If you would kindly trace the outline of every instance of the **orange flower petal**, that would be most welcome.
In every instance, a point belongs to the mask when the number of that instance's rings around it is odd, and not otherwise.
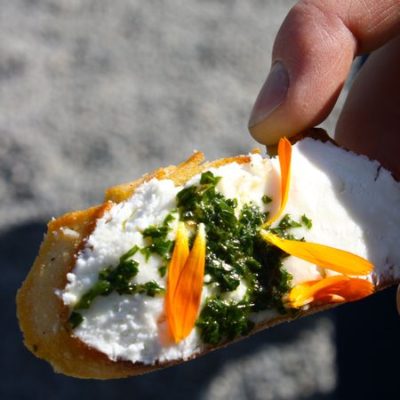
[[[269,226],[278,219],[281,215],[286,206],[290,187],[291,173],[291,160],[292,148],[291,144],[287,138],[280,138],[278,146],[278,156],[280,165],[281,179],[281,203],[279,208],[276,214],[272,216],[263,226]]]
[[[335,276],[324,279],[304,282],[293,287],[289,293],[288,298],[288,302],[292,308],[298,308],[305,305],[310,303],[314,300],[314,296],[318,291],[323,289],[328,286],[339,282],[346,278],[345,276]]]
[[[369,261],[352,253],[331,247],[319,244],[292,240],[283,239],[269,232],[262,230],[261,234],[264,240],[277,247],[289,254],[307,261],[319,266],[325,268],[344,274],[353,275],[366,275],[372,272],[374,267]]]
[[[339,276],[333,276],[316,281],[305,282],[294,287],[290,292],[287,298],[288,305],[293,308],[299,308],[308,304],[325,304],[347,302],[354,301],[366,297],[374,292],[374,287],[372,283],[366,280],[357,278],[352,278],[341,275]]]
[[[373,293],[374,292],[374,288],[373,284],[369,281],[364,279],[345,277],[348,279],[343,279],[342,281],[332,285],[328,288],[325,288],[319,291],[315,296],[315,301],[320,302],[325,296],[329,295],[333,297],[340,297],[344,298],[346,302],[355,301],[365,297]]]
[[[167,310],[167,316],[171,333],[174,340],[177,343],[189,335],[195,324],[199,309],[204,278],[206,248],[205,229],[203,224],[199,224],[198,231],[192,249],[182,269],[173,294]]]
[[[177,231],[175,244],[172,256],[168,268],[167,283],[167,287],[165,299],[165,309],[168,320],[168,324],[171,332],[176,330],[176,322],[174,317],[173,308],[174,295],[175,293],[177,284],[183,268],[189,255],[189,249],[188,234],[184,222],[180,222]]]

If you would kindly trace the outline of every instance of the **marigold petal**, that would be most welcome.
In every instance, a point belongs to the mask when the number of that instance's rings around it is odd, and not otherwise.
[[[280,138],[278,146],[278,155],[280,167],[281,177],[281,188],[280,192],[281,198],[281,202],[278,211],[273,215],[269,219],[263,226],[269,226],[278,219],[281,215],[286,206],[288,198],[290,186],[291,176],[291,161],[292,147],[290,141],[286,138]]]
[[[355,301],[365,297],[373,293],[374,291],[374,287],[372,283],[366,279],[354,278],[347,277],[348,279],[342,281],[332,285],[331,287],[320,290],[315,296],[315,301],[320,302],[328,293],[332,296],[339,296],[345,299],[346,302]]]
[[[335,276],[315,281],[308,281],[297,285],[293,287],[289,293],[288,298],[287,297],[289,305],[294,308],[298,308],[308,304],[312,302],[316,293],[321,290],[328,286],[332,285],[341,281],[347,278],[344,276]]]
[[[355,254],[328,246],[315,243],[283,239],[262,229],[261,234],[264,240],[291,255],[302,259],[324,268],[326,268],[343,274],[354,275],[367,275],[373,271],[373,264],[367,260]]]
[[[366,297],[374,292],[374,286],[369,280],[348,277],[343,275],[333,276],[316,281],[310,281],[299,284],[292,288],[287,297],[287,302],[290,307],[295,308],[299,308],[309,304],[325,304],[347,302],[354,301]]]
[[[205,229],[203,224],[199,224],[198,231],[192,248],[180,273],[168,310],[168,320],[172,321],[170,328],[174,341],[177,343],[187,337],[193,329],[199,310],[204,278],[206,247]]]
[[[165,308],[169,329],[172,336],[176,329],[175,313],[173,312],[174,296],[180,275],[189,255],[189,247],[188,234],[184,222],[180,222],[177,230],[175,244],[171,260],[168,267],[167,286],[165,300]]]

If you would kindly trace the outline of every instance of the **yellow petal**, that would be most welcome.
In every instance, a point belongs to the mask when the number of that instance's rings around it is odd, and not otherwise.
[[[372,283],[364,279],[352,278],[342,275],[338,276],[333,276],[316,281],[310,281],[297,285],[292,289],[287,297],[288,305],[293,308],[299,308],[311,303],[320,305],[333,303],[348,302],[357,300],[367,296],[374,292],[374,287]]]
[[[329,269],[343,274],[354,275],[366,275],[372,272],[374,267],[369,261],[352,253],[331,247],[319,244],[292,240],[283,239],[262,229],[261,234],[264,240],[291,255],[310,262],[321,267]]]
[[[281,216],[283,211],[285,208],[287,203],[290,186],[291,174],[291,159],[292,149],[291,144],[287,138],[281,138],[278,145],[278,156],[280,165],[281,179],[281,191],[280,189],[281,201],[278,211],[263,225],[266,226],[270,225],[274,222]]]
[[[177,231],[175,244],[171,260],[168,267],[167,286],[165,300],[165,309],[168,321],[168,325],[171,333],[176,330],[176,323],[173,311],[173,300],[177,284],[180,276],[189,254],[189,249],[188,234],[184,222],[180,222]]]
[[[193,246],[182,269],[175,288],[168,310],[169,314],[167,319],[172,321],[170,329],[173,339],[177,343],[189,335],[193,328],[199,311],[202,290],[203,286],[205,262],[206,248],[205,229],[203,224],[200,224],[198,230]]]

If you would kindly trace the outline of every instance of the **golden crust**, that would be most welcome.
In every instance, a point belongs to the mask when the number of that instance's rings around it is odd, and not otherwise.
[[[37,356],[50,362],[56,371],[75,377],[103,379],[118,378],[140,374],[179,363],[175,362],[158,364],[151,366],[123,361],[112,361],[105,355],[87,346],[71,335],[67,321],[69,311],[57,295],[57,291],[64,289],[66,282],[66,275],[74,265],[76,255],[94,228],[97,220],[111,205],[129,198],[140,184],[154,177],[161,179],[172,179],[177,185],[182,184],[206,168],[217,167],[233,162],[243,163],[249,161],[249,156],[240,156],[203,163],[204,155],[196,151],[189,159],[178,165],[159,169],[133,182],[109,188],[105,194],[105,203],[82,211],[71,212],[49,222],[48,230],[32,268],[17,295],[17,313],[20,326],[24,334],[25,345]],[[292,319],[286,316],[258,325],[252,333]],[[303,316],[332,307],[332,305],[321,307],[315,307],[300,314]],[[325,142],[326,136],[319,131],[316,137]],[[222,346],[209,348],[210,351]]]

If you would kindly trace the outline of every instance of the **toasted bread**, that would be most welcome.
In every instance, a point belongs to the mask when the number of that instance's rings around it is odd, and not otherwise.
[[[67,274],[73,270],[78,255],[85,245],[88,238],[96,227],[96,222],[113,206],[124,201],[132,196],[140,185],[154,178],[159,180],[170,179],[177,185],[183,185],[193,177],[204,171],[233,163],[250,163],[250,156],[240,156],[204,163],[202,153],[196,152],[186,161],[179,165],[161,168],[130,183],[112,187],[106,191],[104,203],[86,210],[71,212],[49,222],[48,230],[33,266],[17,295],[17,313],[21,329],[24,335],[25,345],[37,356],[50,362],[56,371],[75,377],[103,379],[118,378],[141,374],[178,363],[185,360],[178,359],[148,364],[120,359],[112,359],[101,351],[86,344],[74,335],[68,320],[71,310],[63,301],[59,294],[67,285]],[[377,269],[371,279],[377,291],[400,281],[400,257],[396,256],[387,255],[388,262]],[[249,334],[265,329],[279,323],[308,315],[312,313],[333,307],[338,303],[313,304],[294,313],[279,315],[257,323]],[[243,336],[214,345],[206,346],[204,352],[185,358],[189,359],[230,343]],[[323,142],[332,140],[319,132],[306,135]],[[395,196],[400,196],[400,186],[391,182],[396,191]],[[391,212],[400,223],[397,210]],[[381,173],[381,168],[376,165],[377,173]],[[303,140],[303,135],[295,140]],[[385,210],[375,210],[379,213]]]

